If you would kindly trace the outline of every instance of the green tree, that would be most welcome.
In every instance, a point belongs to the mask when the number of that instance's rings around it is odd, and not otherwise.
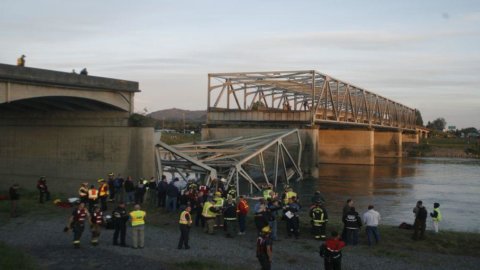
[[[437,118],[432,122],[427,125],[427,128],[433,129],[439,131],[443,131],[445,128],[446,124],[447,124],[445,119],[443,118]]]
[[[423,119],[420,111],[415,109],[416,121],[416,125],[421,126],[423,126]]]

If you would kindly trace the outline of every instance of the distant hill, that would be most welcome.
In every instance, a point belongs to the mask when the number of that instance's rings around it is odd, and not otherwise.
[[[183,116],[185,113],[185,121],[190,122],[205,122],[206,120],[206,112],[205,110],[201,110],[193,111],[174,108],[171,109],[159,110],[151,113],[147,115],[155,119],[161,120],[165,119],[167,121],[183,121]]]

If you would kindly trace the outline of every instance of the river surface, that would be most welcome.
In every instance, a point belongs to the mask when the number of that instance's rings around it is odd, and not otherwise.
[[[375,166],[350,165],[320,165],[317,178],[310,177],[293,185],[305,206],[315,190],[320,190],[327,201],[327,210],[338,217],[347,198],[352,198],[357,211],[361,214],[366,211],[368,204],[373,204],[382,217],[382,224],[397,225],[402,222],[413,223],[414,217],[412,210],[418,200],[422,200],[429,213],[433,210],[433,203],[438,202],[443,215],[443,219],[440,224],[440,229],[459,231],[480,232],[480,160],[468,159],[438,158],[410,158],[406,159],[385,159],[377,160]],[[427,223],[427,230],[432,228],[430,216]]]

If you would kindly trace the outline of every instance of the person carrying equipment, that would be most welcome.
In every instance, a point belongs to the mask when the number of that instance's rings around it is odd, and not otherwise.
[[[322,239],[322,240],[326,239],[326,225],[328,221],[328,214],[326,210],[322,205],[321,201],[317,201],[314,206],[310,209],[310,213],[312,228],[312,232],[314,236],[314,238],[319,240]]]

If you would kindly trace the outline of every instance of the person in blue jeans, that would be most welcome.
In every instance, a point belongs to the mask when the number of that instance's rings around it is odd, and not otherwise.
[[[166,192],[167,198],[167,211],[170,212],[176,212],[177,206],[177,198],[179,194],[179,189],[175,186],[175,182],[179,181],[178,178],[176,178],[168,184]]]
[[[380,236],[378,230],[378,225],[381,218],[379,213],[378,212],[374,210],[374,206],[369,204],[368,208],[368,212],[367,210],[363,215],[363,222],[366,226],[366,230],[368,242],[368,245],[371,246],[373,238],[374,239],[376,244],[380,241]]]

